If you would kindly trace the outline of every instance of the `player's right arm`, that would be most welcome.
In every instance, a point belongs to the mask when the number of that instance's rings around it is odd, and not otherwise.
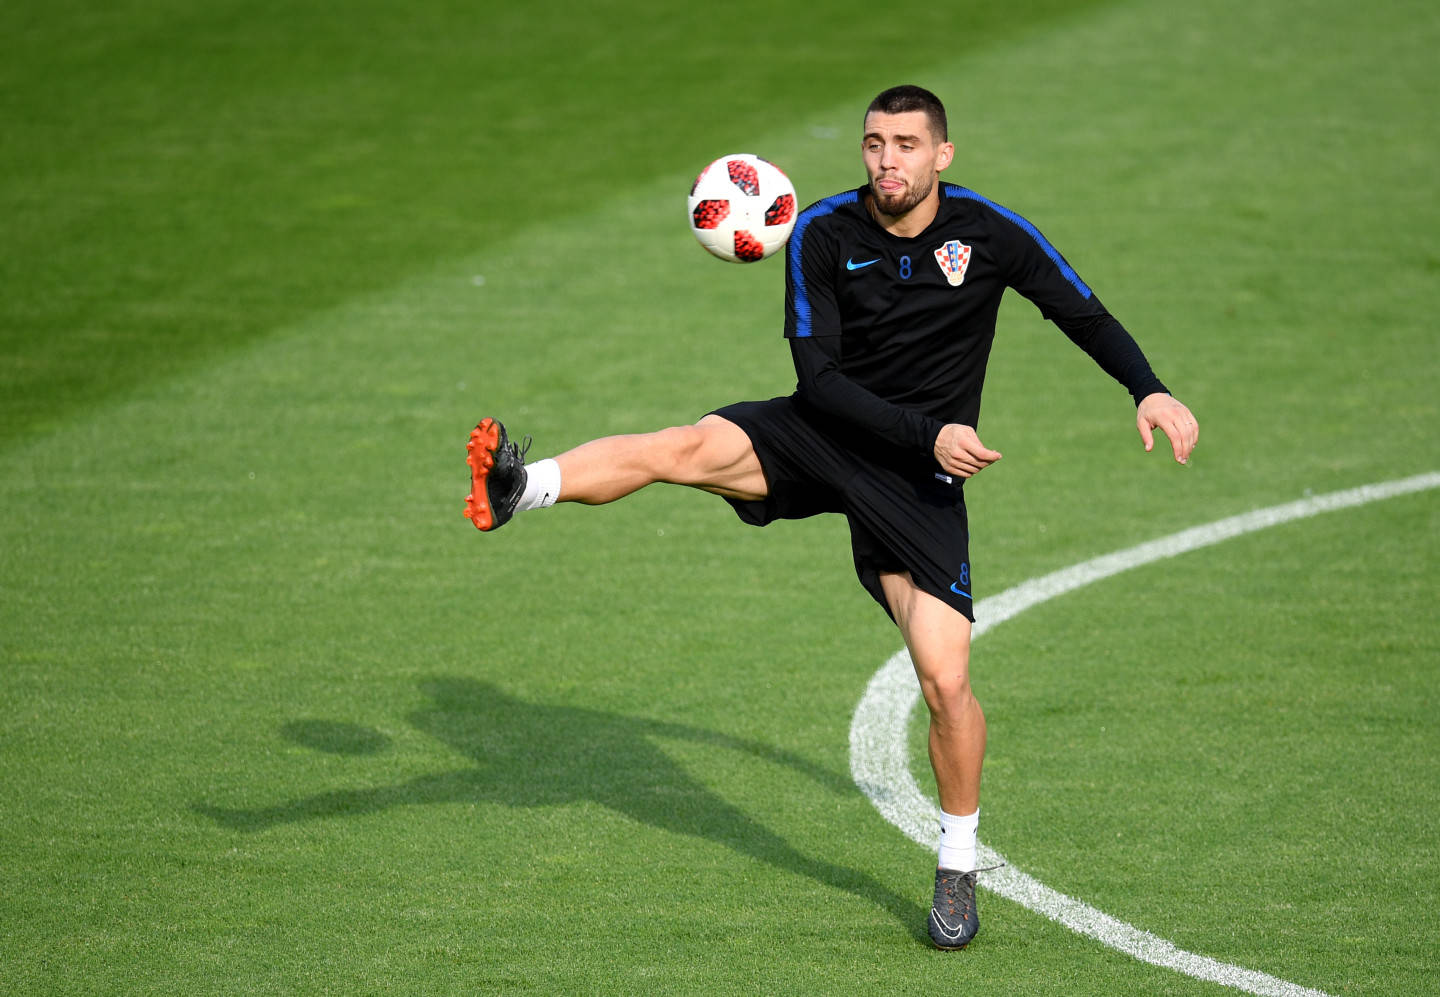
[[[797,372],[799,395],[823,411],[839,416],[900,447],[931,454],[944,473],[967,479],[1001,458],[1001,454],[984,446],[973,427],[957,424],[946,424],[920,413],[885,401],[842,374],[839,369],[839,336],[791,339],[791,349]]]
[[[925,414],[887,401],[846,375],[842,368],[843,348],[841,312],[834,283],[840,266],[838,243],[824,224],[815,224],[817,208],[809,209],[802,217],[787,249],[786,330],[797,375],[797,392],[802,399],[819,410],[866,431],[898,447],[918,453],[933,453],[944,423]]]
[[[791,351],[797,375],[797,392],[802,399],[819,410],[865,430],[901,448],[919,452],[930,452],[943,426],[941,422],[922,413],[890,403],[845,375],[840,366],[840,336],[810,337],[791,339]]]

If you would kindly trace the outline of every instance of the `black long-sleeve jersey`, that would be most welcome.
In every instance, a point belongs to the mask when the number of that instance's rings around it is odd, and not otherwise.
[[[977,425],[984,376],[995,333],[999,304],[1007,287],[1021,292],[1139,401],[1152,392],[1166,392],[1135,341],[1041,233],[1026,219],[963,187],[944,182],[937,217],[918,237],[902,238],[887,232],[869,216],[863,187],[819,201],[800,214],[787,249],[786,326],[798,377],[797,397],[835,427],[860,429],[915,456],[932,454],[935,439],[945,423]]]

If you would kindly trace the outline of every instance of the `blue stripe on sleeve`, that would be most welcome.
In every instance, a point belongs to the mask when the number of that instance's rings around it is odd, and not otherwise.
[[[796,315],[795,337],[809,337],[812,333],[812,323],[811,307],[802,264],[802,248],[805,231],[811,221],[830,214],[844,205],[858,201],[858,192],[853,190],[835,195],[818,202],[802,212],[791,235],[787,249],[787,261],[794,290],[794,307]]]
[[[943,188],[946,197],[972,200],[986,205],[1015,224],[1030,236],[1056,265],[1064,279],[1068,282],[1087,300],[1091,298],[1093,293],[1058,251],[1040,232],[1032,223],[1018,214],[966,188],[946,183]]]

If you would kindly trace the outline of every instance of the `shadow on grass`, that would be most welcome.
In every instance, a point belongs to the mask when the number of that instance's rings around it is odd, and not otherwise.
[[[716,841],[744,855],[850,893],[889,911],[921,942],[926,909],[864,873],[805,855],[694,778],[655,744],[655,739],[681,740],[736,751],[794,769],[839,794],[854,791],[848,781],[808,761],[774,747],[685,725],[637,718],[590,709],[524,702],[487,683],[465,678],[444,677],[426,681],[421,687],[433,702],[408,717],[413,724],[473,760],[475,766],[423,776],[400,784],[364,790],[335,790],[255,809],[234,809],[198,804],[192,809],[231,829],[253,833],[282,824],[374,813],[398,806],[464,802],[536,808],[591,800],[649,826]],[[386,742],[378,732],[320,721],[297,721],[282,726],[284,736],[306,746],[361,754]]]

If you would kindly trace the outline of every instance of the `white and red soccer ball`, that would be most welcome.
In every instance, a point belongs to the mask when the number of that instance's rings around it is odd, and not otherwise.
[[[797,212],[795,189],[782,171],[772,163],[752,154],[734,154],[719,158],[702,170],[692,187],[688,201],[691,230],[703,247],[717,257],[731,262],[750,263],[766,258],[784,246],[794,228]]]

